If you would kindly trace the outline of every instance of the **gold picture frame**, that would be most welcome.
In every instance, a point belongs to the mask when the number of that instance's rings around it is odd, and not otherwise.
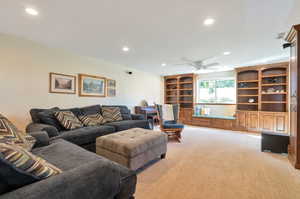
[[[106,95],[106,78],[104,77],[91,75],[83,74],[79,74],[79,82],[78,80],[79,86],[79,96],[84,97],[105,97]]]
[[[110,79],[106,79],[106,83],[107,89],[106,94],[107,92],[107,97],[115,97],[116,95],[116,80]]]
[[[49,93],[66,94],[76,94],[76,76],[72,75],[69,75],[57,73],[50,72],[52,73],[49,73]]]

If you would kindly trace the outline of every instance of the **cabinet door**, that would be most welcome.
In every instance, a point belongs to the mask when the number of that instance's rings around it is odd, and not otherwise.
[[[272,113],[267,113],[261,112],[260,115],[260,129],[263,130],[270,131],[274,131],[274,114]]]
[[[242,111],[238,111],[237,114],[237,127],[240,128],[246,129],[247,127],[247,112]]]
[[[287,114],[285,113],[275,113],[274,118],[275,121],[274,126],[274,131],[281,133],[287,133],[288,123]]]
[[[254,131],[258,131],[259,129],[259,117],[258,112],[248,112],[247,119],[247,129]]]
[[[185,123],[189,123],[193,121],[192,120],[193,109],[185,108],[181,108],[180,111],[179,117],[181,122]]]

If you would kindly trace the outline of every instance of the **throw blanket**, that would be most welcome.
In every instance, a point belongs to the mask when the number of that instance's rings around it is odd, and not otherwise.
[[[174,119],[173,105],[167,104],[164,105],[162,105],[162,111],[163,115],[162,113],[163,118],[161,118],[165,121],[175,120]]]

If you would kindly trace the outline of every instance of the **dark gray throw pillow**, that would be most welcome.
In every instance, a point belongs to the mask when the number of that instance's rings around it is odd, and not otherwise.
[[[41,123],[46,124],[53,126],[59,131],[62,131],[66,129],[60,124],[60,123],[57,119],[54,114],[56,112],[60,110],[57,108],[55,109],[51,109],[40,112],[37,114]]]

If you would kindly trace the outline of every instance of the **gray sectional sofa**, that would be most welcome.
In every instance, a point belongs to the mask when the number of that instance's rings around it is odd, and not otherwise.
[[[112,122],[99,126],[90,126],[68,131],[61,126],[54,116],[54,112],[62,109],[57,107],[50,109],[32,109],[30,112],[32,119],[32,123],[27,126],[27,132],[36,138],[37,142],[31,152],[36,155],[44,159],[62,170],[63,173],[19,188],[6,193],[2,191],[0,182],[0,199],[17,199],[21,198],[32,199],[106,199],[133,199],[136,187],[137,179],[136,173],[118,164],[96,154],[95,149],[96,138],[105,135],[115,133],[119,131],[137,127],[141,128],[150,129],[148,121],[141,115],[137,115],[131,114],[129,109],[125,106],[119,106],[123,121]],[[88,106],[90,107],[63,109],[71,111],[77,116],[101,113],[101,105]]]
[[[49,136],[51,141],[59,139],[63,139],[70,142],[80,146],[90,151],[95,152],[95,146],[96,138],[105,135],[111,134],[119,131],[126,130],[132,128],[141,128],[150,129],[149,122],[145,119],[143,115],[131,114],[130,110],[125,106],[108,106],[111,107],[119,107],[122,115],[123,120],[114,122],[106,123],[104,125],[98,126],[85,127],[69,131],[64,129],[54,117],[53,114],[55,111],[62,110],[68,110],[73,112],[76,116],[83,115],[88,115],[92,114],[101,113],[101,107],[104,106],[96,105],[91,106],[79,108],[61,109],[57,107],[50,109],[31,109],[30,112],[32,119],[32,123],[27,126],[26,130],[27,132],[46,131]]]
[[[0,199],[18,199],[22,198],[31,199],[114,199],[132,199],[135,191],[137,177],[135,173],[120,165],[86,150],[76,145],[61,139],[50,140],[48,134],[45,132],[35,132],[30,134],[37,139],[36,147],[31,151],[34,154],[41,157],[61,169],[64,173],[31,184],[17,189],[4,194],[0,195]]]

